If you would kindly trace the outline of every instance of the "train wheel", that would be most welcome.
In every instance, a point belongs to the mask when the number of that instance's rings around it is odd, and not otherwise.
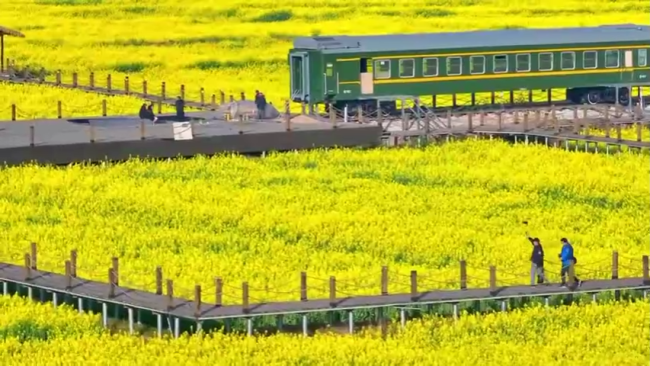
[[[622,105],[629,105],[630,97],[629,89],[627,88],[619,88],[619,92],[618,103]]]
[[[600,91],[594,90],[587,92],[586,97],[587,103],[593,105],[600,103],[602,99]]]

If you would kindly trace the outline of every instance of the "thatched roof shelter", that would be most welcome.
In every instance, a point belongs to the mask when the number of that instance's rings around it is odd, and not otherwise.
[[[25,36],[24,34],[16,30],[11,29],[3,26],[0,26],[0,72],[4,72],[4,65],[5,61],[4,52],[4,37],[7,36],[11,36],[15,37],[24,38]]]

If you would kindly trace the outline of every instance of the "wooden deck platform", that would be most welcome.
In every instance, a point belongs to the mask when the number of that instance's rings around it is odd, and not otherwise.
[[[113,160],[118,161],[134,157],[169,158],[178,156],[211,155],[222,152],[255,153],[333,147],[372,147],[381,144],[381,128],[376,126],[349,124],[334,128],[325,122],[301,123],[291,123],[289,132],[285,123],[273,120],[230,122],[223,120],[223,116],[213,112],[199,112],[185,114],[195,120],[192,124],[193,140],[174,140],[171,115],[160,117],[168,123],[144,123],[136,116],[98,117],[6,122],[0,123],[0,164],[17,165],[32,161],[45,164],[66,164],[80,162]]]

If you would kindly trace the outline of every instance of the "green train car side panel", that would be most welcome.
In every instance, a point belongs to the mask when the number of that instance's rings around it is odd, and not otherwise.
[[[399,58],[390,58],[391,77],[387,79],[376,79],[373,74],[373,92],[369,94],[361,94],[360,75],[365,63],[368,70],[373,68],[372,62],[382,58],[360,57],[352,61],[348,54],[345,62],[339,58],[325,55],[326,62],[333,65],[330,69],[332,75],[331,82],[338,82],[337,87],[330,87],[326,94],[323,88],[322,98],[315,97],[312,102],[324,102],[327,95],[331,100],[343,100],[366,99],[381,96],[445,94],[526,89],[563,88],[617,84],[642,84],[650,82],[650,68],[639,66],[636,49],[634,49],[634,71],[624,67],[617,69],[604,69],[605,57],[602,51],[596,55],[597,68],[588,70],[582,69],[583,61],[583,53],[579,51],[575,53],[576,70],[561,70],[561,52],[553,52],[553,72],[539,73],[538,55],[534,53],[530,54],[530,72],[512,72],[500,74],[492,73],[494,62],[492,55],[485,56],[485,74],[474,75],[470,73],[469,55],[462,58],[461,74],[452,79],[446,75],[447,69],[445,57],[438,57],[438,77],[423,78],[423,67],[422,58],[414,57],[415,76],[411,78],[399,78]],[[625,47],[609,46],[620,50],[619,59],[620,66],[625,65]],[[514,68],[517,61],[516,54],[507,54],[509,69]],[[490,53],[512,51],[498,50]],[[440,54],[446,51],[435,51]]]

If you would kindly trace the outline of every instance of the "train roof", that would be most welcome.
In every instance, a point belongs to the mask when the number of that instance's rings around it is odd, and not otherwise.
[[[620,24],[591,27],[532,29],[509,29],[499,30],[409,34],[358,36],[327,36],[299,37],[294,40],[294,49],[320,50],[327,54],[415,51],[425,51],[433,49],[475,49],[506,47],[530,47],[552,45],[575,44],[592,44],[636,42],[650,42],[650,25]]]

